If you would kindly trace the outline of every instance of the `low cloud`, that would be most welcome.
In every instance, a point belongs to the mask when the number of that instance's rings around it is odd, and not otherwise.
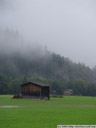
[[[61,1],[55,0],[15,0],[17,1],[9,0],[0,0],[0,9],[2,9],[2,11],[0,11],[0,26],[5,27],[9,26],[8,27],[18,31],[23,35],[26,40],[30,40],[31,43],[36,42],[40,43],[45,46],[46,45],[50,50],[60,54],[66,57],[68,57],[74,61],[84,63],[89,66],[92,67],[96,64],[95,56],[96,52],[95,48],[96,46],[96,39],[95,35],[96,31],[96,0],[59,0]]]

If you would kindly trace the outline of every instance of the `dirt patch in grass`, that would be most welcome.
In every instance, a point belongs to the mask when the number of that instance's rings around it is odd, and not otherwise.
[[[87,107],[91,108],[92,107],[96,107],[96,105],[79,105],[79,107]]]
[[[17,108],[22,106],[0,106],[0,108]]]

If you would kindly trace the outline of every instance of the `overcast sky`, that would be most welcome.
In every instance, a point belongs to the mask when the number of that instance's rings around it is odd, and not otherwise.
[[[0,26],[3,27],[7,27],[11,28],[15,30],[19,30],[20,33],[23,34],[24,38],[31,41],[32,42],[37,42],[43,44],[43,45],[48,47],[49,50],[53,51],[62,55],[66,57],[68,57],[75,62],[79,62],[84,63],[89,66],[92,67],[96,65],[96,0],[0,0]]]

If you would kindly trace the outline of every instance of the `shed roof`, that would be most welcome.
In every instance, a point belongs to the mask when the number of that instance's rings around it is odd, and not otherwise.
[[[49,87],[50,85],[39,82],[27,82],[29,83],[25,83],[21,85],[21,87],[24,86],[28,86],[26,85],[32,84],[42,87]]]

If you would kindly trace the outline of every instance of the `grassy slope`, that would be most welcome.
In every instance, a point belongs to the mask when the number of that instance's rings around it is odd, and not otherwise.
[[[43,101],[37,100],[18,100],[10,99],[10,96],[0,96],[0,105],[19,105],[24,107],[16,108],[0,108],[0,128],[56,128],[58,124],[96,124],[96,98],[88,97],[72,97],[56,98],[49,100],[51,101],[47,101],[41,100]]]

